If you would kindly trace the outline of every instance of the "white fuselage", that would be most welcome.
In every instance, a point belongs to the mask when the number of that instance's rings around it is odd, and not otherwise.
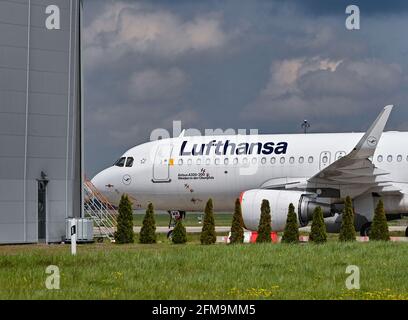
[[[264,187],[275,186],[301,180],[305,181],[339,158],[349,153],[362,137],[364,133],[334,133],[326,134],[244,135],[229,136],[181,137],[150,142],[134,147],[123,154],[123,166],[115,165],[106,169],[94,177],[92,183],[114,204],[118,204],[121,195],[125,193],[131,197],[135,208],[145,208],[150,201],[154,204],[155,209],[166,210],[202,211],[208,198],[213,198],[215,211],[232,210],[236,198],[244,191]],[[384,132],[380,140],[372,161],[377,167],[390,173],[389,177],[392,182],[405,188],[408,181],[408,147],[404,146],[408,138],[408,132]]]

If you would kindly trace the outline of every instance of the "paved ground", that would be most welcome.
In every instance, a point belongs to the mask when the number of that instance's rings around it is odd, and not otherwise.
[[[408,226],[389,226],[389,231],[395,232],[400,231],[405,231],[407,227]],[[299,229],[300,231],[309,232],[311,231],[311,226],[307,226]]]
[[[201,226],[189,227],[187,225],[186,230],[189,233],[200,233],[202,229],[202,227]],[[229,227],[215,227],[216,232],[229,232],[231,228]],[[167,227],[156,227],[156,232],[161,233],[167,233],[169,230],[169,228]],[[141,227],[134,227],[134,232],[138,233],[139,232],[140,232]]]
[[[202,227],[201,226],[189,227],[187,225],[186,230],[189,233],[200,233],[202,229]],[[228,232],[230,231],[230,227],[215,227],[216,232],[222,233],[223,232],[227,233]],[[159,233],[166,233],[170,230],[168,227],[164,227],[160,226],[162,227],[156,227],[156,232]],[[139,225],[138,227],[134,227],[134,232],[139,233],[141,228]],[[97,227],[94,227],[94,234],[99,234],[99,231]]]

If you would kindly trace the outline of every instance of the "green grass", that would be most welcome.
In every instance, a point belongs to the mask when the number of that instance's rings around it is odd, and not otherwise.
[[[189,243],[185,245],[172,245],[161,234],[157,245],[123,245],[107,244],[79,245],[78,255],[74,257],[69,255],[69,245],[41,246],[8,246],[0,247],[0,299],[268,299],[408,299],[408,243],[339,243],[333,240],[323,245],[304,244],[300,245],[270,244],[250,244],[229,246],[222,244],[203,246],[198,243],[200,235],[189,235]],[[44,270],[50,264],[59,266],[61,274],[61,290],[46,290],[44,284],[47,275]],[[351,264],[359,266],[361,274],[361,290],[347,290],[345,286],[346,267]]]
[[[214,216],[216,226],[230,226],[232,222],[232,213],[215,213]],[[201,216],[201,213],[186,213],[186,217],[183,221],[184,226],[203,226],[199,222],[198,217]],[[169,222],[169,215],[166,213],[161,213],[155,215],[156,226],[168,226]],[[134,226],[141,226],[143,220],[144,214],[133,214],[134,220]]]

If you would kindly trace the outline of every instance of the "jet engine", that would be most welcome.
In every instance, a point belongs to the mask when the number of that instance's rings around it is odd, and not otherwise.
[[[264,199],[269,201],[271,212],[271,223],[272,231],[283,231],[285,226],[287,217],[289,204],[292,203],[298,216],[300,226],[305,226],[312,218],[313,213],[316,207],[320,206],[322,209],[324,217],[332,217],[335,213],[335,206],[329,203],[325,203],[321,200],[316,198],[313,194],[297,191],[259,189],[247,190],[241,194],[241,205],[243,218],[245,227],[250,230],[258,230],[261,211],[261,204]]]

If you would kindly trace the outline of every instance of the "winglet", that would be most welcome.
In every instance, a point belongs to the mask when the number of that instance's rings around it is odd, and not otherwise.
[[[352,153],[354,153],[354,157],[360,159],[368,158],[373,156],[386,124],[394,105],[387,105],[383,110],[376,119],[368,130],[361,139],[354,149]]]

